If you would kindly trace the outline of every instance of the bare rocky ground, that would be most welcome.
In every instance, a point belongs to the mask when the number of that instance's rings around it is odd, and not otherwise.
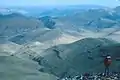
[[[106,75],[103,73],[86,73],[81,75],[77,75],[72,77],[70,76],[60,79],[57,80],[120,80],[120,73],[118,72],[111,72],[111,74],[110,72],[108,76],[104,76]]]

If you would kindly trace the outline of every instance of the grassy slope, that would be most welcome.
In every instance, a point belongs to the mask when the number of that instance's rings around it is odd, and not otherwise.
[[[44,52],[45,56],[44,54],[44,60],[43,58],[42,65],[43,65],[47,68],[49,69],[47,70],[54,72],[54,74],[61,75],[62,75],[66,72],[69,72],[66,74],[73,74],[75,72],[79,72],[81,73],[91,71],[89,72],[94,71],[94,72],[103,71],[104,69],[104,67],[102,62],[103,58],[101,56],[100,58],[100,53],[99,49],[104,46],[108,45],[112,45],[114,42],[115,41],[111,41],[106,39],[100,39],[90,38],[86,38],[88,39],[84,39],[71,44],[66,45],[62,45],[54,47],[53,47],[49,49]],[[93,60],[89,59],[89,57],[93,57]]]
[[[31,61],[26,60],[22,60],[13,56],[5,56],[1,55],[0,58],[0,80],[56,80],[56,77],[45,73],[42,73],[38,71],[39,67],[37,64]]]

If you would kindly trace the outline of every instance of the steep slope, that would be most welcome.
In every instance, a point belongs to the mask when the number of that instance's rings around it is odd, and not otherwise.
[[[56,80],[56,77],[52,75],[45,73],[40,72],[38,71],[40,67],[39,65],[34,62],[26,60],[23,60],[13,56],[2,56],[0,55],[0,78],[2,80]],[[0,53],[1,54],[3,53]]]
[[[63,45],[56,46],[48,49],[43,52],[40,55],[39,53],[40,57],[37,56],[35,60],[41,64],[41,65],[45,66],[48,71],[48,72],[52,72],[57,75],[61,77],[65,76],[66,75],[71,75],[85,72],[92,71],[101,71],[103,70],[103,66],[99,69],[95,69],[99,66],[96,65],[102,65],[102,63],[100,63],[102,60],[103,59],[99,56],[97,56],[101,53],[97,51],[99,50],[98,49],[106,45],[109,45],[115,43],[114,41],[111,41],[107,39],[97,38],[99,39],[91,38],[85,38],[87,39],[83,39],[79,41],[75,42],[71,44]],[[42,57],[43,57],[42,59],[38,59]],[[95,60],[91,60],[94,58],[95,58]],[[85,62],[87,63],[84,63]]]

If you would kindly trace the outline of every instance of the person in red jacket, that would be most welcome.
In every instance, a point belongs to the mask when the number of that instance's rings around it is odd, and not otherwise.
[[[110,55],[107,55],[104,60],[105,70],[105,75],[108,76],[109,74],[109,66],[110,66],[112,62],[111,57]]]

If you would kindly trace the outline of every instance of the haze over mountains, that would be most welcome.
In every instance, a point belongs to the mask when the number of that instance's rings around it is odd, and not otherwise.
[[[109,54],[113,57],[113,65],[111,66],[111,70],[114,71],[120,71],[120,67],[119,60],[120,56],[118,52],[119,52],[120,48],[120,43],[119,45],[120,40],[119,35],[120,37],[120,7],[112,8],[94,5],[83,5],[79,6],[66,6],[55,8],[14,8],[14,7],[9,9],[7,8],[0,8],[0,60],[1,58],[0,65],[0,72],[1,72],[0,76],[2,76],[2,80],[55,80],[59,77],[61,78],[67,76],[74,76],[74,75],[83,73],[88,72],[103,72],[104,68],[102,61],[105,58],[102,56]]]

